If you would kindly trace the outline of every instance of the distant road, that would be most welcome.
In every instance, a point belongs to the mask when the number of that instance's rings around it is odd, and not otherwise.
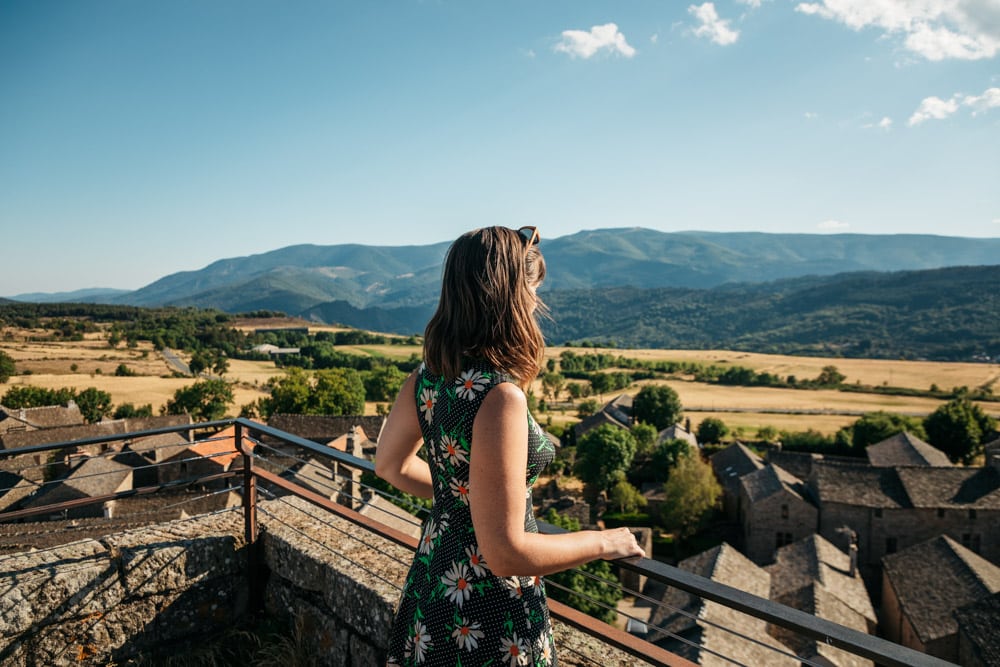
[[[188,364],[181,360],[171,349],[164,347],[161,351],[166,361],[172,368],[185,375],[192,375]]]

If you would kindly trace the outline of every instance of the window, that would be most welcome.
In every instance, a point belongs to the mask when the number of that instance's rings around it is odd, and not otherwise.
[[[777,532],[775,541],[776,549],[786,545],[792,543],[792,534],[789,532]]]
[[[789,516],[789,508],[787,504],[783,504],[782,506],[781,504],[781,518],[786,520]]]
[[[970,520],[975,520],[977,517],[977,510],[975,509],[969,509],[968,512],[968,516]]]
[[[897,551],[897,538],[886,538],[886,548],[885,550],[886,554],[891,554]]]
[[[882,508],[875,508],[874,511],[874,517],[877,518],[881,518],[882,516]]]
[[[940,518],[944,518],[945,514],[945,510],[943,508],[939,508],[938,510],[937,508],[937,517]]]

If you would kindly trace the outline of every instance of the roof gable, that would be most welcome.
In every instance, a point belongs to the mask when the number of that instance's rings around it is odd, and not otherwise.
[[[814,462],[810,484],[820,503],[837,503],[856,506],[878,508],[895,508],[910,507],[910,501],[894,468],[881,468],[869,466],[847,465],[818,460]]]
[[[953,465],[944,453],[908,432],[902,432],[866,448],[866,453],[872,466],[890,467],[895,466],[930,466],[949,467]]]
[[[805,487],[803,482],[778,466],[773,464],[768,464],[762,468],[748,474],[741,478],[741,483],[751,502],[757,502],[778,493],[784,492],[795,496],[799,499],[805,501]]]

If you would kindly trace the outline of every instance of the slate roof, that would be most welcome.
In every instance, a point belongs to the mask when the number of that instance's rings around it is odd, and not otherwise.
[[[811,586],[820,586],[843,603],[855,613],[873,624],[877,623],[877,617],[859,571],[852,577],[850,573],[850,558],[846,553],[817,533],[777,549],[774,563],[763,568],[771,575],[771,598],[780,601],[784,597]]]
[[[835,595],[818,583],[814,583],[784,598],[775,598],[776,601],[860,632],[868,633],[868,622]],[[814,663],[827,664],[839,667],[871,667],[874,663],[870,660],[831,646],[824,642],[782,629],[773,629],[772,632],[784,643],[793,649],[801,657]]]
[[[779,449],[769,448],[765,453],[765,458],[766,462],[777,464],[787,471],[802,480],[808,479],[812,471],[813,463],[824,458],[819,454],[803,452],[786,451]]]
[[[71,401],[67,405],[45,406],[26,408],[10,408],[0,405],[0,422],[7,418],[18,421],[27,426],[37,429],[41,429],[80,424],[84,423],[84,417],[75,402]]]
[[[913,507],[918,508],[992,509],[1000,511],[1000,471],[995,468],[967,468],[961,467],[943,468],[911,467],[896,469],[896,473]]]
[[[353,426],[361,426],[369,440],[377,442],[385,417],[381,416],[338,416],[287,414],[276,414],[269,419],[267,425],[272,427],[321,444],[325,444],[348,432]]]
[[[184,449],[191,443],[182,433],[165,433],[133,439],[127,442],[123,450],[127,449],[137,453],[154,462],[158,462],[168,459]]]
[[[595,429],[605,424],[609,424],[626,430],[630,428],[627,422],[618,419],[611,413],[603,409],[602,410],[582,420],[574,426],[574,433],[578,438],[591,430]]]
[[[871,465],[883,467],[908,466],[928,466],[951,467],[952,463],[944,453],[908,432],[902,432],[866,448],[866,454]]]
[[[955,634],[959,629],[954,613],[958,609],[979,601],[1000,591],[1000,568],[945,535],[930,540],[882,558],[884,576],[888,579],[896,593],[901,611],[910,621],[922,644]]]
[[[104,456],[88,457],[65,477],[42,485],[36,495],[23,502],[24,507],[37,507],[81,498],[97,496],[116,492],[133,472],[131,467]]]
[[[689,594],[674,588],[668,588],[662,600],[663,604],[655,609],[652,617],[649,638],[669,650],[700,665],[732,665],[731,661],[714,654],[718,653],[746,665],[779,665],[798,666],[800,661],[767,648],[771,646],[788,652],[786,646],[768,634],[765,622],[722,605]],[[723,544],[680,562],[677,567],[764,598],[769,597],[770,577],[767,572],[753,563],[729,544]],[[692,642],[694,647],[671,636],[677,635]],[[657,633],[658,628],[670,634]],[[744,639],[731,631],[750,638]]]
[[[686,430],[679,424],[675,424],[657,433],[657,444],[672,439],[679,439],[687,442],[691,447],[696,448],[699,446],[695,435]]]
[[[325,458],[309,457],[295,469],[286,471],[282,476],[327,498],[335,496],[340,490],[343,481],[334,474],[335,461]]]
[[[768,464],[762,468],[746,475],[740,479],[740,483],[747,493],[750,502],[757,502],[773,495],[784,491],[797,496],[806,501],[806,493],[804,483],[775,464]]]
[[[825,503],[835,503],[874,508],[893,508],[910,507],[910,502],[894,468],[879,468],[867,466],[845,465],[820,460],[814,462],[810,485],[821,506]]]
[[[21,476],[11,472],[0,471],[0,512],[15,510],[19,502],[33,493],[38,489],[38,485],[21,477]]]
[[[970,644],[973,654],[980,660],[980,664],[989,665],[1000,665],[1000,633],[996,630],[1000,622],[1000,592],[955,610],[955,615],[962,637]]]
[[[189,415],[164,415],[159,416],[102,421],[94,424],[81,424],[28,431],[7,432],[2,438],[4,448],[9,449],[60,442],[67,442],[80,439],[121,434],[188,424],[192,423]]]
[[[737,442],[711,456],[710,461],[716,476],[722,486],[731,494],[738,493],[741,478],[745,475],[760,469],[765,465],[763,459],[754,452],[741,443]]]

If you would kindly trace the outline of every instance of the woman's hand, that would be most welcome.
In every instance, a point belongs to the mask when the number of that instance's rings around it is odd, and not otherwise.
[[[646,555],[643,549],[639,546],[633,533],[626,527],[600,531],[603,542],[603,551],[600,557],[606,560],[612,560],[624,558],[640,558]]]

